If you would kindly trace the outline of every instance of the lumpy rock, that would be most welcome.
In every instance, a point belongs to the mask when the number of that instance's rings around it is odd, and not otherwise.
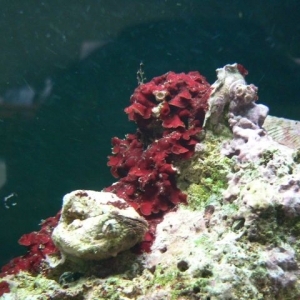
[[[81,190],[77,190],[66,195],[63,200],[63,205],[62,214],[58,225],[53,232],[52,237],[55,244],[60,250],[65,257],[85,259],[86,260],[99,260],[114,256],[120,252],[129,249],[142,240],[148,228],[147,222],[130,206],[122,199],[111,193]]]

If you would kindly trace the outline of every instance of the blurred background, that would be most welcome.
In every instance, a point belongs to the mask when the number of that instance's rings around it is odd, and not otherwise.
[[[237,1],[189,0],[103,0],[86,1],[54,0],[37,1],[1,0],[0,23],[1,50],[0,55],[0,237],[0,266],[12,258],[25,253],[26,249],[18,245],[17,241],[22,234],[37,230],[42,219],[55,215],[60,208],[63,195],[75,189],[89,189],[100,190],[115,181],[106,165],[111,149],[110,139],[115,136],[123,138],[126,133],[135,132],[135,125],[128,122],[124,109],[129,103],[129,98],[137,84],[136,76],[140,63],[144,63],[145,76],[148,80],[171,70],[177,72],[200,71],[211,84],[216,80],[215,69],[229,63],[239,62],[249,70],[247,81],[259,86],[259,102],[269,105],[271,115],[300,120],[300,27],[299,22],[300,2],[296,0]]]

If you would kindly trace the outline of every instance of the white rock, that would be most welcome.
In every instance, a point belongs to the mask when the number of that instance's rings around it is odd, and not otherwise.
[[[122,199],[111,193],[81,190],[77,190],[65,195],[63,199],[63,205],[61,218],[58,225],[53,231],[52,238],[55,244],[66,257],[76,257],[82,259],[95,260],[99,260],[114,256],[120,252],[130,248],[142,240],[148,228],[146,220],[140,216],[137,212]]]

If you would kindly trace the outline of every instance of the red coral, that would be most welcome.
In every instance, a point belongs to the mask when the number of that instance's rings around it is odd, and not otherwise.
[[[15,274],[22,270],[31,272],[32,273],[38,273],[41,269],[42,262],[48,254],[52,254],[58,252],[58,250],[55,246],[51,238],[52,230],[57,226],[60,216],[60,212],[54,217],[48,218],[42,222],[41,226],[41,230],[38,232],[33,232],[28,234],[24,234],[19,240],[19,244],[28,247],[28,251],[25,255],[12,259],[7,265],[3,266],[1,270],[0,277],[3,277],[9,274]]]
[[[190,156],[192,150],[190,145],[182,145],[187,141],[182,138],[182,136],[175,131],[150,144],[147,149],[143,151],[140,147],[131,151],[133,145],[139,145],[139,141],[132,140],[128,147],[117,154],[117,156],[113,156],[113,160],[111,156],[108,164],[112,166],[112,172],[114,175],[123,176],[117,183],[107,188],[106,191],[114,192],[120,197],[124,199],[134,207],[139,210],[141,214],[147,216],[160,211],[165,211],[171,208],[179,202],[186,202],[186,197],[176,186],[176,179],[175,181],[176,170],[170,162],[177,156]],[[113,143],[120,143],[119,140],[114,139]],[[134,164],[128,164],[128,160],[134,162]],[[114,160],[116,165],[111,165]]]
[[[237,64],[238,71],[242,74],[240,75],[243,75],[244,78],[247,74],[248,76],[248,71],[243,65],[239,64]]]
[[[135,90],[131,98],[132,105],[126,108],[125,111],[129,115],[129,119],[135,121],[142,132],[149,128],[152,132],[153,127],[175,128],[180,127],[188,127],[187,121],[191,123],[195,120],[199,121],[204,118],[204,114],[207,109],[207,100],[210,93],[210,87],[203,76],[196,72],[183,73],[177,74],[173,72],[168,73],[153,79],[149,83],[141,85]],[[153,112],[153,108],[158,108],[159,112],[158,117]],[[157,100],[162,101],[160,107]],[[165,95],[165,97],[158,97],[158,95]]]
[[[189,159],[193,154],[195,145],[198,141],[197,135],[201,129],[208,106],[207,102],[211,90],[209,85],[204,78],[198,72],[194,72],[177,74],[172,72],[153,79],[148,83],[140,85],[131,96],[131,105],[125,109],[130,119],[137,123],[138,129],[136,134],[127,135],[123,141],[117,138],[112,139],[114,156],[110,156],[108,164],[113,175],[120,178],[118,182],[104,190],[113,192],[125,200],[149,220],[151,225],[156,218],[161,218],[161,214],[173,208],[177,203],[186,203],[186,196],[176,187],[176,170],[173,166],[173,162],[183,159]],[[154,226],[148,233],[142,245],[143,250],[149,250],[154,237]]]
[[[9,293],[10,291],[9,285],[6,281],[2,281],[1,283],[0,281],[0,297],[5,293]]]

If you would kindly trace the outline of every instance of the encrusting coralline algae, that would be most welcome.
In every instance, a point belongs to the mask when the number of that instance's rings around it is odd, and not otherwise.
[[[268,126],[264,129],[264,122],[269,108],[257,102],[257,89],[253,84],[247,85],[244,79],[247,72],[241,65],[233,64],[217,70],[218,79],[211,87],[203,129],[198,135],[199,142],[195,146],[193,155],[185,160],[172,160],[172,167],[176,172],[176,188],[187,194],[187,202],[168,207],[157,224],[151,250],[138,255],[127,249],[141,239],[148,227],[143,218],[133,211],[131,215],[124,213],[123,224],[114,228],[115,220],[128,205],[120,205],[116,211],[111,207],[112,220],[101,220],[112,234],[100,235],[107,243],[98,259],[107,258],[99,261],[89,257],[80,258],[72,247],[73,238],[76,246],[76,235],[68,235],[68,251],[64,251],[54,232],[54,241],[62,251],[65,261],[61,261],[59,255],[51,254],[44,262],[44,272],[34,275],[23,271],[16,274],[6,274],[1,278],[3,289],[9,286],[10,292],[3,293],[1,299],[195,299],[300,299],[299,242],[300,228],[300,151],[297,147],[297,137],[292,136],[293,143],[286,147],[281,136],[278,142],[268,134],[272,117],[268,117]],[[139,238],[135,236],[128,247],[110,250],[110,238],[119,232],[121,237],[126,227],[131,228],[137,225]],[[85,209],[89,210],[89,217],[94,217],[94,213],[88,206],[80,212],[80,198],[87,202],[86,197],[78,197],[70,224],[80,226],[84,219]],[[86,230],[84,234],[93,234],[93,241],[98,240],[94,230]],[[185,105],[177,100],[172,100],[179,107]],[[157,108],[153,108],[157,118],[160,112]],[[165,92],[161,101],[167,101]],[[184,133],[183,122],[179,131]],[[90,236],[82,236],[86,242]],[[135,108],[141,110],[141,106],[136,104]],[[58,264],[52,264],[56,257]]]

